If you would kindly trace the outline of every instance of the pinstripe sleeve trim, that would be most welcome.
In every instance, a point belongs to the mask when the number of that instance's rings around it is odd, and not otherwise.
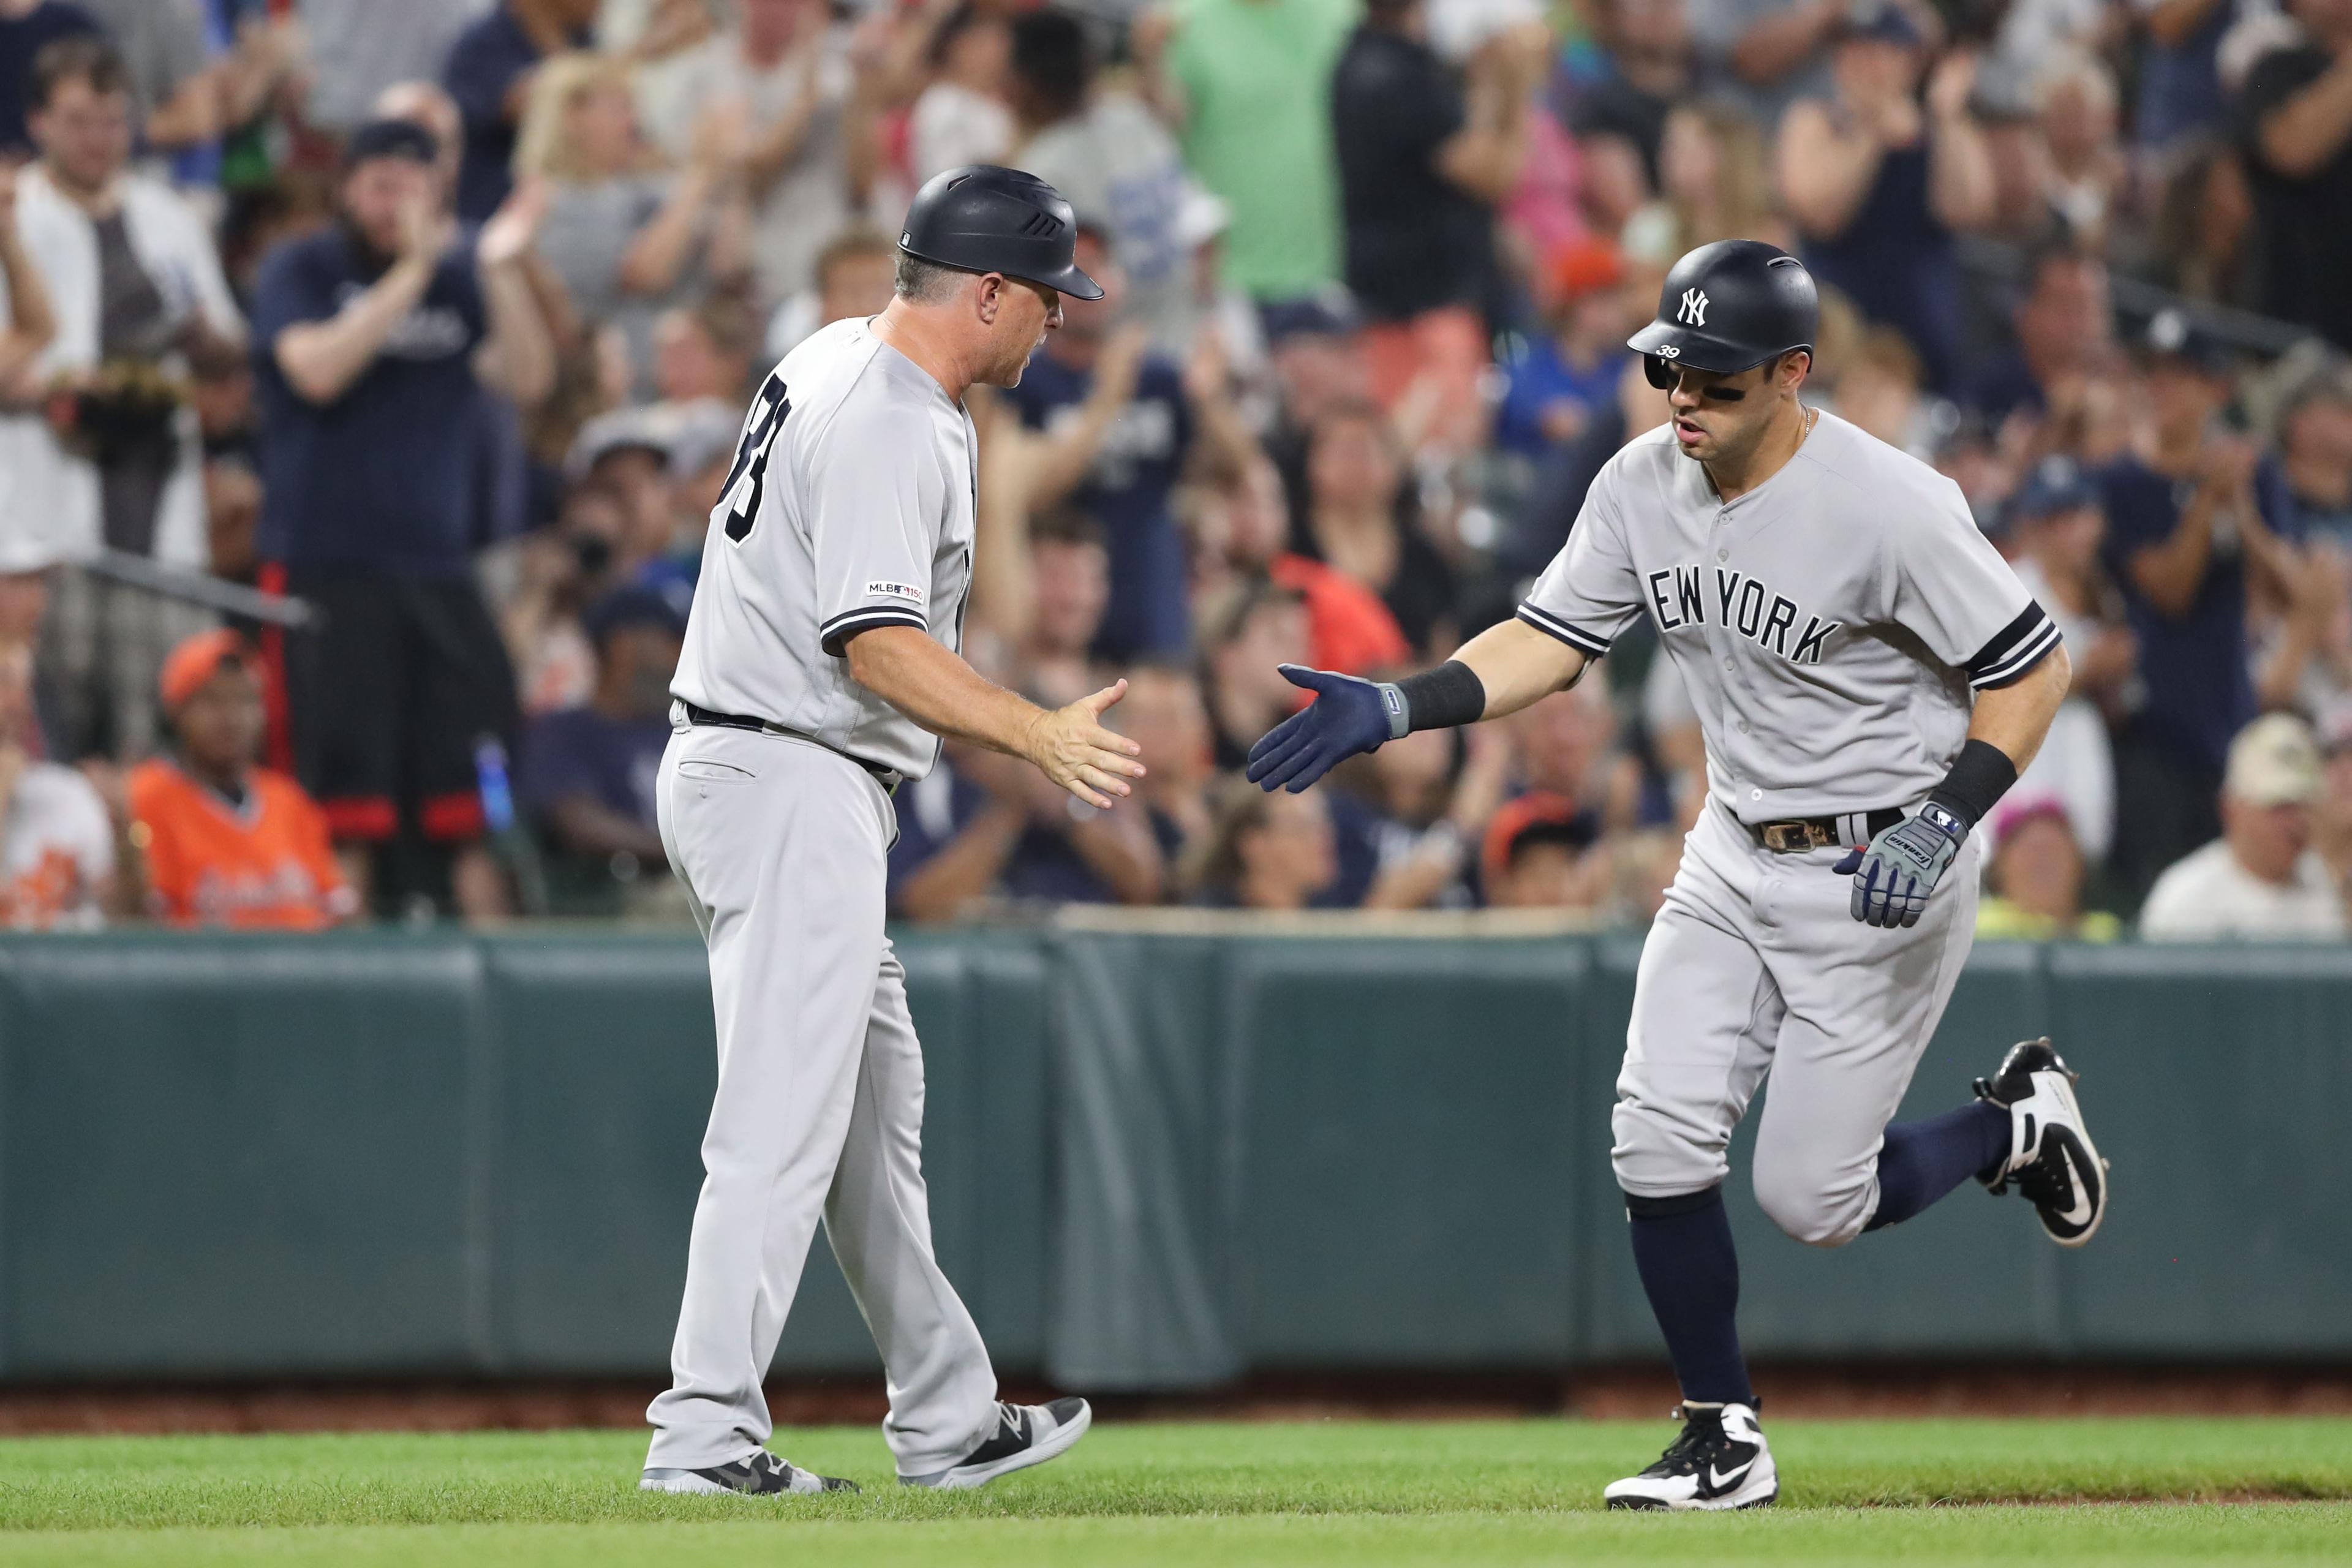
[[[840,657],[846,639],[857,633],[885,625],[908,626],[919,630],[928,630],[928,623],[920,614],[908,609],[886,606],[862,606],[844,613],[824,623],[820,629],[820,642],[824,652],[830,656]]]
[[[1521,604],[1517,612],[1517,618],[1596,658],[1606,656],[1610,647],[1609,642],[1578,627],[1530,604]]]
[[[2059,629],[2037,603],[2030,602],[2024,610],[1997,635],[1967,664],[1970,686],[1979,689],[1995,689],[2013,683],[2048,655],[2062,640]]]

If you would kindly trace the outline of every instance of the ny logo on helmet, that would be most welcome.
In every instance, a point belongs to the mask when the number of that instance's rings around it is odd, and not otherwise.
[[[1706,310],[1709,303],[1708,298],[1704,291],[1695,288],[1685,290],[1678,313],[1678,320],[1685,323],[1696,326],[1704,326]]]

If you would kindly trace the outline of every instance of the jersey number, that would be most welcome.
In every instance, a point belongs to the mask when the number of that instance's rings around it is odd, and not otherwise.
[[[763,386],[721,494],[720,508],[727,512],[724,530],[729,540],[740,543],[754,526],[764,488],[764,481],[774,437],[791,409],[786,386],[772,374]],[[749,486],[740,502],[735,500],[738,484],[748,477]]]

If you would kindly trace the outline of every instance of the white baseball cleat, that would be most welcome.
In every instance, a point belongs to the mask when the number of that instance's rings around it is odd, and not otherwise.
[[[1734,1510],[1770,1505],[1778,1496],[1777,1470],[1753,1406],[1737,1403],[1712,1405],[1686,1401],[1673,1413],[1685,1422],[1682,1433],[1656,1462],[1637,1475],[1610,1484],[1604,1493],[1609,1509],[1663,1510]]]
[[[983,1486],[1003,1475],[1048,1461],[1068,1449],[1085,1434],[1091,1423],[1091,1407],[1082,1398],[1066,1397],[1040,1405],[998,1405],[999,1422],[994,1434],[963,1459],[943,1470],[922,1476],[901,1476],[901,1484],[944,1489],[967,1489]]]
[[[2012,1134],[2010,1156],[1978,1177],[1998,1196],[2012,1184],[2035,1206],[2046,1233],[2059,1245],[2073,1247],[2086,1244],[2102,1222],[2108,1200],[2108,1163],[2099,1155],[2087,1132],[2074,1088],[2078,1079],[2044,1037],[2012,1046],[1994,1077],[1975,1080],[1977,1097],[2006,1108],[2011,1115]]]
[[[642,1472],[640,1490],[677,1493],[764,1495],[783,1494],[814,1494],[829,1491],[859,1491],[857,1485],[845,1479],[822,1476],[793,1466],[763,1448],[738,1462],[703,1468],[648,1468]]]

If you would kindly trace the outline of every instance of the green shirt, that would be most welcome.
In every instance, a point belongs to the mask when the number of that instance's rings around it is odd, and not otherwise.
[[[1329,83],[1335,63],[1356,21],[1357,0],[1180,0],[1168,67],[1187,100],[1182,150],[1195,177],[1232,209],[1225,242],[1224,276],[1228,282],[1262,300],[1298,297],[1340,279],[1342,257],[1339,203],[1333,150]]]

